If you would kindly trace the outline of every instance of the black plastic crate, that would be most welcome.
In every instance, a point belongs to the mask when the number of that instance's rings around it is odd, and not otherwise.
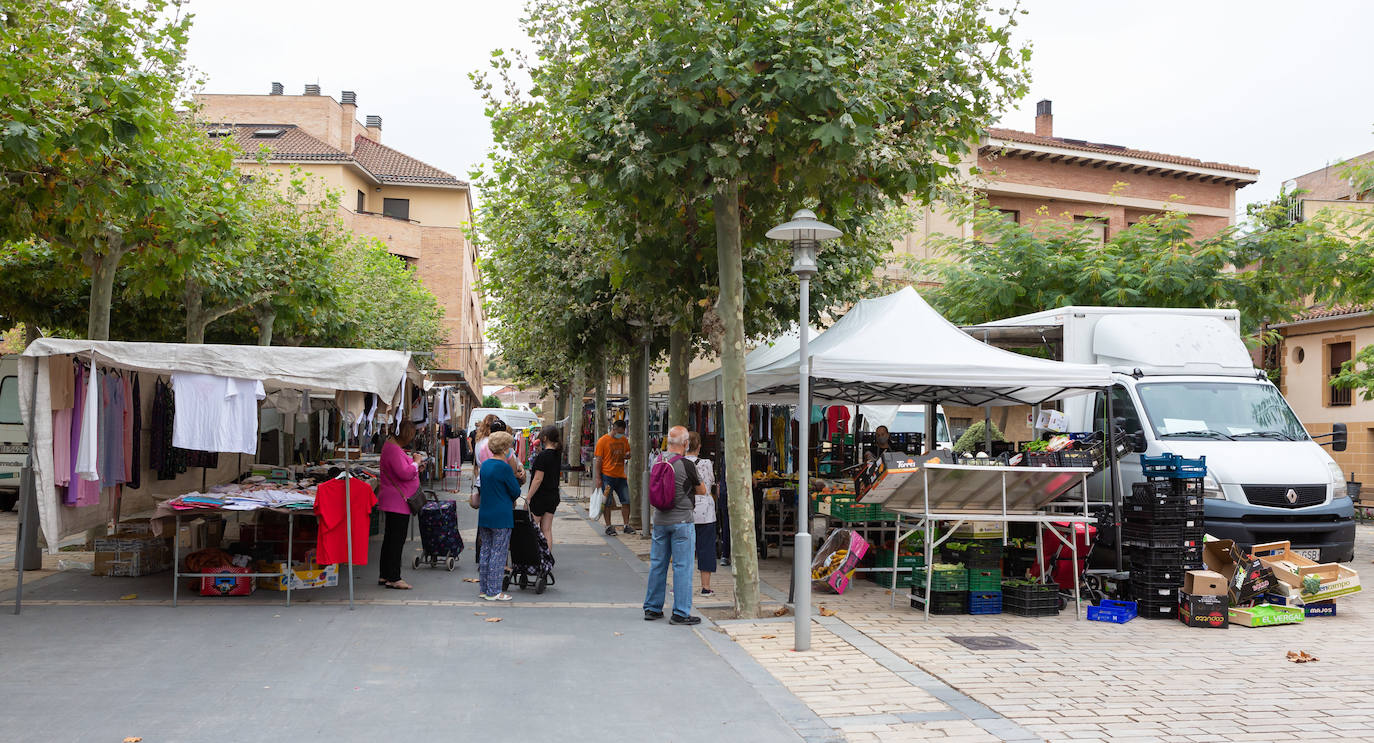
[[[941,560],[946,563],[953,564],[963,563],[967,569],[1000,569],[1002,562],[1002,545],[999,539],[985,539],[954,542],[961,547],[957,549],[949,541],[941,546]]]
[[[1123,522],[1149,523],[1182,520],[1202,521],[1205,515],[1205,510],[1200,498],[1182,498],[1145,505],[1139,504],[1125,504],[1122,511]]]
[[[1130,573],[1132,580],[1142,580],[1151,584],[1159,584],[1172,583],[1176,585],[1182,585],[1186,572],[1194,568],[1186,568],[1180,566],[1132,566]]]
[[[1172,533],[1176,530],[1182,530],[1183,538],[1192,538],[1195,532],[1204,529],[1204,517],[1200,514],[1194,515],[1147,518],[1131,512],[1123,521],[1123,528],[1127,528],[1137,531],[1145,531],[1163,533]]]
[[[1134,546],[1126,548],[1126,553],[1132,567],[1181,567],[1187,569],[1193,569],[1202,564],[1202,554],[1201,545],[1193,547],[1185,547],[1178,545],[1167,547],[1140,547]]]
[[[1157,602],[1137,600],[1137,616],[1144,619],[1176,619],[1178,607],[1176,600],[1170,603],[1166,602]]]
[[[1076,450],[1064,450],[1057,452],[1058,466],[1065,467],[1084,467],[1097,469],[1100,458],[1100,449],[1091,448]]]
[[[1056,595],[1054,604],[1036,605],[1029,605],[1007,600],[1004,593],[1002,605],[1002,613],[1025,617],[1057,616],[1059,612],[1059,605]]]
[[[1202,523],[1198,521],[1185,526],[1185,522],[1144,524],[1133,522],[1125,522],[1122,527],[1123,542],[1128,543],[1133,540],[1149,542],[1146,546],[1167,546],[1170,542],[1179,547],[1192,547],[1190,543],[1195,542],[1200,546],[1203,536],[1204,528]],[[1160,542],[1166,543],[1161,545],[1155,545]]]
[[[965,591],[932,591],[930,601],[930,613],[942,615],[967,614],[968,610],[968,599],[969,593]],[[926,595],[924,588],[916,587],[912,589],[910,605],[914,609],[924,610],[923,601]]]

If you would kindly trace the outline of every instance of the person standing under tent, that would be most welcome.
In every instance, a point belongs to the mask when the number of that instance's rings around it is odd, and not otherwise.
[[[623,533],[630,534],[636,532],[630,525],[630,507],[629,490],[625,464],[630,454],[630,444],[626,435],[626,423],[622,420],[614,422],[611,432],[601,437],[596,443],[593,462],[593,482],[600,484],[606,499],[603,515],[606,526],[605,535],[615,535],[610,511],[617,504],[622,515]]]
[[[407,420],[400,423],[399,430],[384,443],[380,457],[380,471],[379,508],[384,514],[384,535],[379,564],[380,568],[379,584],[392,589],[412,589],[411,585],[401,579],[401,557],[409,526],[410,510],[407,500],[419,489],[419,467],[423,456],[419,453],[406,454],[405,450],[416,437],[415,425]]]
[[[874,440],[872,445],[865,450],[865,460],[877,460],[890,451],[890,433],[886,425],[879,425],[874,432]]]
[[[672,510],[654,509],[653,517],[650,565],[643,608],[645,621],[663,618],[669,563],[673,569],[673,608],[670,623],[678,625],[697,625],[702,619],[690,614],[692,606],[692,573],[695,532],[693,517],[696,496],[706,494],[706,488],[700,481],[696,467],[685,458],[690,435],[684,426],[674,426],[669,431],[667,438],[668,457],[655,466],[671,466],[673,474],[674,497]]]
[[[706,493],[695,495],[693,514],[695,533],[695,551],[701,583],[700,595],[707,597],[715,595],[711,587],[711,578],[717,568],[716,533],[717,519],[715,477],[713,462],[700,456],[701,436],[693,430],[689,435],[686,459],[696,467],[700,482],[705,486]]]
[[[498,431],[491,434],[487,441],[491,456],[482,464],[481,473],[483,485],[479,493],[478,541],[479,559],[479,598],[490,601],[510,601],[512,597],[501,590],[514,522],[514,504],[520,493],[520,485],[512,468],[509,456],[514,437],[504,431]]]
[[[528,502],[530,514],[535,518],[548,546],[553,548],[552,531],[555,510],[560,502],[559,484],[561,475],[562,454],[561,449],[561,431],[557,425],[548,425],[541,430],[540,439],[543,448],[535,457],[531,465],[531,474],[529,478]]]

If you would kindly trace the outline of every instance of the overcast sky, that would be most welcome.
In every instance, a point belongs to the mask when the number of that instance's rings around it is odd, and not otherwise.
[[[1001,121],[1001,126],[1032,131],[1036,100],[1053,99],[1056,135],[1260,168],[1262,180],[1240,192],[1237,204],[1272,197],[1284,180],[1374,148],[1374,96],[1369,95],[1368,31],[1374,27],[1374,2],[1353,0],[1300,3],[1263,0],[1208,0],[1137,2],[1102,0],[1026,0],[1020,35],[1034,44],[1031,93]],[[207,92],[267,94],[271,81],[284,82],[288,93],[299,94],[305,83],[319,83],[327,96],[348,88],[358,93],[359,115],[378,114],[384,118],[383,142],[466,179],[491,141],[481,104],[466,75],[486,65],[493,47],[520,47],[528,41],[517,25],[522,5],[514,0],[355,2],[351,0],[237,0],[190,0],[197,19],[190,46],[190,62],[208,77]]]

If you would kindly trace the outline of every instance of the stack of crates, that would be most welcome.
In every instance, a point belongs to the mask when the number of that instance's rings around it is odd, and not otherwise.
[[[930,590],[927,592],[925,568],[916,569],[914,576],[910,604],[913,609],[924,609],[924,603],[929,595],[930,614],[964,614],[968,612],[969,584],[969,572],[963,565],[950,568],[937,567],[932,570]]]
[[[1000,539],[975,539],[966,541],[946,542],[942,547],[942,560],[951,563],[958,562],[964,564],[968,573],[968,614],[996,614],[1002,611],[1001,585],[1002,579],[1002,544]]]
[[[1134,484],[1129,500],[1123,511],[1122,542],[1129,557],[1131,569],[1131,596],[1137,601],[1139,617],[1171,620],[1177,616],[1178,592],[1183,584],[1185,571],[1202,568],[1202,545],[1204,525],[1203,482],[1206,473],[1205,458],[1187,459],[1170,453],[1158,457],[1140,456],[1146,481]]]
[[[1058,615],[1060,598],[1057,585],[1050,583],[1039,583],[1035,581],[1018,579],[1002,583],[1002,608],[1005,613],[1028,617],[1053,616]]]

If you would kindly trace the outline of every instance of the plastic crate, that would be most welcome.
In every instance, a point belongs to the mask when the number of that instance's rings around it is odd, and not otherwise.
[[[841,521],[850,523],[876,521],[881,509],[880,505],[858,502],[844,502],[838,503],[831,501],[831,516]]]
[[[1166,601],[1137,600],[1137,615],[1144,619],[1176,619],[1178,607],[1176,599],[1170,602]]]
[[[948,615],[963,614],[968,613],[968,601],[969,593],[965,591],[932,591],[930,601],[930,614]],[[913,609],[924,609],[926,591],[918,586],[912,589],[910,604]]]
[[[1089,606],[1087,610],[1087,620],[1094,621],[1116,623],[1123,624],[1130,621],[1138,616],[1138,604],[1133,601],[1123,601],[1104,599],[1096,606]]]
[[[869,580],[880,587],[890,589],[892,586],[892,572],[875,571],[862,574]],[[913,573],[898,573],[896,579],[896,586],[899,588],[911,588],[914,584],[914,578]]]
[[[1032,467],[1057,467],[1059,459],[1056,452],[1041,451],[1043,452],[1024,452],[1024,456],[1025,466]]]
[[[1150,478],[1183,479],[1203,478],[1206,474],[1205,456],[1193,459],[1167,453],[1159,456],[1150,456],[1142,454],[1140,458],[1142,469],[1145,476]]]
[[[1002,573],[1000,569],[985,569],[969,568],[968,573],[968,587],[970,591],[979,592],[997,591],[1000,595],[1002,583]]]
[[[998,614],[1002,613],[1002,593],[998,591],[982,591],[972,590],[968,595],[968,613],[972,615]]]
[[[957,569],[933,569],[931,576],[931,587],[935,592],[960,591],[968,591],[969,571],[961,567]],[[926,584],[926,572],[923,568],[914,572],[913,584],[919,588],[924,588]]]
[[[1151,584],[1157,584],[1174,583],[1181,586],[1186,572],[1193,568],[1185,568],[1180,565],[1164,567],[1160,566],[1132,567],[1130,574],[1132,578],[1142,580]]]
[[[1163,567],[1193,569],[1202,564],[1202,550],[1200,545],[1195,547],[1185,547],[1178,545],[1170,547],[1159,548],[1141,547],[1128,547],[1127,552],[1132,568],[1147,567]]]
[[[1150,523],[1160,522],[1165,523],[1182,520],[1186,521],[1190,520],[1200,522],[1205,518],[1205,510],[1200,498],[1180,498],[1172,501],[1143,504],[1135,503],[1123,506],[1123,522]]]
[[[1026,617],[1057,616],[1059,611],[1057,596],[1053,605],[1048,604],[1042,605],[1027,605],[1007,600],[1004,594],[1002,609],[1004,614]]]
[[[1123,545],[1134,545],[1148,547],[1176,547],[1181,548],[1200,547],[1203,539],[1204,528],[1200,522],[1195,522],[1194,526],[1154,524],[1147,525],[1129,522],[1122,525],[1122,537]]]
[[[1059,614],[1060,599],[1057,586],[1053,584],[1029,584],[1004,582],[1002,586],[1002,597],[1003,613],[1025,616],[1050,616]]]
[[[1001,569],[1002,545],[1000,540],[990,540],[979,540],[947,542],[941,546],[941,558],[944,562],[964,564],[967,569]]]
[[[1099,460],[1099,452],[1089,449],[1087,450],[1065,450],[1056,452],[1057,466],[1066,467],[1085,467],[1097,469]]]

